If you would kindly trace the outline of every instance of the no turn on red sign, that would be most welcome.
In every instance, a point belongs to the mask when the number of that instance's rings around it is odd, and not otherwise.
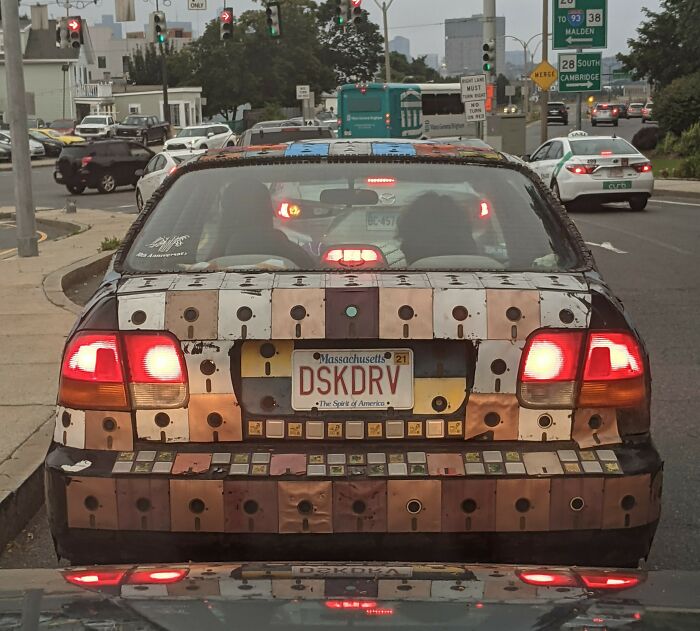
[[[469,101],[465,103],[465,113],[467,122],[474,122],[486,120],[486,110],[485,101],[481,100],[479,101]]]

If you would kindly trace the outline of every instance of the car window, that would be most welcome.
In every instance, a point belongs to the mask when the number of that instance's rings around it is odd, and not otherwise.
[[[359,261],[364,269],[446,269],[565,270],[580,265],[569,234],[528,177],[514,169],[462,164],[396,163],[286,164],[212,167],[184,173],[169,188],[127,251],[126,268],[141,272],[218,269],[334,269],[345,256],[353,269]],[[165,241],[173,247],[160,248]]]
[[[230,129],[226,126],[219,126],[217,129],[217,133],[222,134],[226,134],[230,132]]]
[[[547,159],[550,160],[555,159],[559,159],[563,157],[563,147],[561,141],[554,141],[551,145],[549,150],[547,154]]]
[[[150,160],[144,169],[144,175],[147,174],[154,172],[156,169],[156,164],[158,160],[158,159],[162,156],[158,155],[156,156]]]
[[[128,155],[128,149],[126,144],[121,142],[105,142],[97,145],[97,152],[99,155],[113,157],[123,157]]]
[[[551,143],[547,143],[538,149],[531,157],[531,161],[537,161],[545,159],[551,145]]]
[[[622,138],[587,138],[585,139],[570,140],[570,144],[573,155],[595,156],[600,155],[620,155],[637,154],[639,153],[632,145]]]
[[[260,129],[251,132],[248,144],[252,145],[269,144],[275,144],[303,140],[319,138],[329,138],[333,137],[332,131],[328,128],[306,127],[290,127],[271,131],[269,130]]]
[[[153,154],[149,150],[140,145],[129,143],[129,152],[132,157],[143,159],[147,159]]]

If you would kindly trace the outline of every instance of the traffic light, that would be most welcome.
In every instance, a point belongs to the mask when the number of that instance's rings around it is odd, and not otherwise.
[[[492,75],[496,73],[496,44],[493,39],[483,44],[483,69],[484,73]]]
[[[227,40],[232,38],[234,17],[233,9],[229,7],[224,7],[219,15],[220,35],[220,40]]]
[[[339,26],[345,26],[350,12],[350,0],[336,0],[336,24]]]
[[[166,17],[164,11],[155,11],[150,14],[150,26],[151,36],[154,43],[161,44],[166,41],[167,33]]]
[[[82,25],[82,20],[80,16],[72,16],[67,18],[66,23],[68,43],[72,48],[77,49],[84,43]]]
[[[269,33],[272,38],[278,38],[282,36],[281,27],[281,11],[279,2],[268,2],[267,5],[266,10],[268,29]]]
[[[357,25],[363,22],[363,11],[361,6],[362,0],[351,0],[351,7],[352,5],[351,14],[351,19],[353,24]]]

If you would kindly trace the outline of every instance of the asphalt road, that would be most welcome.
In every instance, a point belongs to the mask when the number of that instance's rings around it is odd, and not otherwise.
[[[4,219],[0,218],[0,257],[11,256],[14,252],[16,248],[16,222],[12,219]],[[72,232],[70,226],[63,226],[52,223],[45,223],[39,220],[37,222],[37,235],[40,242],[57,238]]]

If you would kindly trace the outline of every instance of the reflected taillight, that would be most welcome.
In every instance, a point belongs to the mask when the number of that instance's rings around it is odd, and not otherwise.
[[[287,202],[281,202],[278,207],[276,213],[279,218],[286,220],[296,218],[301,216],[302,212],[301,208],[298,204]]]
[[[571,164],[567,164],[566,169],[570,172],[577,175],[587,174],[591,174],[596,170],[597,165]]]
[[[329,248],[324,254],[322,258],[323,262],[329,267],[348,268],[356,268],[365,266],[370,267],[376,267],[384,263],[384,257],[378,249],[370,246],[346,246]]]
[[[127,570],[96,570],[68,570],[63,572],[63,578],[69,583],[83,587],[99,587],[116,586],[121,584]]]
[[[578,574],[586,587],[590,589],[599,590],[625,589],[633,587],[639,584],[642,580],[640,575],[629,574],[613,571],[608,572],[602,571],[592,572],[594,571],[577,571]]]
[[[171,569],[169,568],[155,568],[146,570],[134,570],[128,575],[125,582],[128,584],[146,585],[161,584],[170,584],[178,582],[184,579],[188,572],[188,569],[182,568]]]
[[[366,178],[366,184],[370,186],[392,186],[396,183],[396,179],[393,177],[383,177],[370,177]]]
[[[480,201],[480,212],[479,216],[483,218],[489,216],[490,212],[490,208],[488,202],[484,201]]]
[[[329,600],[325,602],[325,608],[337,610],[360,610],[377,609],[377,602],[373,601],[359,600]]]
[[[536,570],[524,570],[517,573],[521,581],[527,584],[539,586],[552,587],[575,587],[579,586],[579,581],[575,575],[568,571]]]
[[[81,159],[81,168],[85,168],[93,159],[93,157],[91,156],[86,156],[82,158]]]

